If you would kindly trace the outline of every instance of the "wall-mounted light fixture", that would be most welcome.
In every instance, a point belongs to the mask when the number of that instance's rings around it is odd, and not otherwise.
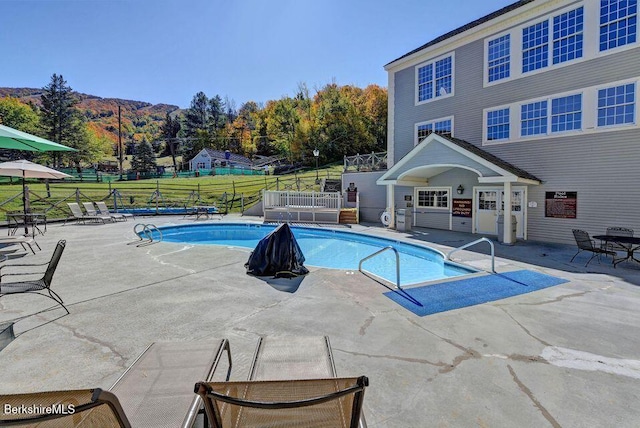
[[[461,195],[463,194],[465,189],[464,188],[462,184],[461,184],[457,187],[456,191],[457,189],[457,194]]]

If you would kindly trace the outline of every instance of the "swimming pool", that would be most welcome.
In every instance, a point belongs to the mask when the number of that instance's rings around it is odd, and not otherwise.
[[[291,227],[306,259],[305,265],[335,269],[357,270],[360,260],[385,247],[391,245],[400,253],[400,268],[401,286],[475,273],[473,269],[445,261],[442,253],[430,248],[356,233],[327,229],[300,227]],[[253,249],[261,239],[274,229],[272,225],[225,223],[211,224],[166,226],[160,227],[164,241],[183,243],[237,247]],[[392,251],[386,251],[363,263],[363,269],[394,284],[396,280],[396,267],[395,256]]]

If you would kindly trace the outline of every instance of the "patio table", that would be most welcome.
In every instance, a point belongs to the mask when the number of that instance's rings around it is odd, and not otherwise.
[[[596,235],[592,237],[606,243],[612,242],[620,245],[626,249],[626,255],[618,258],[614,257],[613,262],[614,268],[618,264],[624,261],[630,260],[640,263],[640,260],[636,258],[634,253],[640,248],[640,237],[621,236],[611,235]]]
[[[19,228],[24,227],[27,232],[30,226],[32,230],[32,235],[35,239],[36,232],[43,235],[47,230],[47,219],[45,213],[39,213],[31,212],[27,213],[19,212],[7,213],[8,234],[14,235]],[[43,226],[43,231],[39,226]]]

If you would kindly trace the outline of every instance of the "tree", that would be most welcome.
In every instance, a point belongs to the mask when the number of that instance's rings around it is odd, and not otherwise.
[[[144,136],[141,142],[137,144],[136,150],[132,157],[131,164],[131,169],[138,172],[144,173],[155,172],[157,167],[156,157],[152,146]]]
[[[176,159],[176,147],[178,143],[177,136],[180,131],[181,127],[180,122],[177,118],[173,119],[167,111],[165,119],[160,128],[161,137],[165,142],[169,150],[172,160],[175,172],[178,171]]]
[[[53,74],[50,83],[43,88],[44,93],[40,96],[42,104],[40,112],[41,116],[41,124],[49,140],[73,147],[70,142],[73,141],[78,142],[82,139],[72,135],[80,128],[73,123],[78,119],[74,106],[78,103],[77,99],[73,96],[71,87],[68,86],[66,81],[62,75]]]
[[[39,124],[39,117],[35,110],[32,106],[24,104],[17,98],[6,96],[8,97],[0,98],[0,124],[25,132],[33,134],[37,133]]]

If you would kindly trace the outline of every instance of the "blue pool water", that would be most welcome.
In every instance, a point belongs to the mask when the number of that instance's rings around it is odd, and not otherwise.
[[[469,274],[476,272],[469,268],[445,261],[443,255],[435,250],[426,247],[348,232],[315,228],[291,227],[306,259],[306,265],[336,269],[357,270],[360,260],[390,244],[400,252],[400,264],[401,286]],[[215,224],[167,226],[160,228],[164,241],[183,243],[254,248],[260,240],[276,227],[271,225],[241,224],[219,223]],[[396,280],[396,269],[395,256],[392,251],[386,251],[363,263],[363,269],[394,284]]]

